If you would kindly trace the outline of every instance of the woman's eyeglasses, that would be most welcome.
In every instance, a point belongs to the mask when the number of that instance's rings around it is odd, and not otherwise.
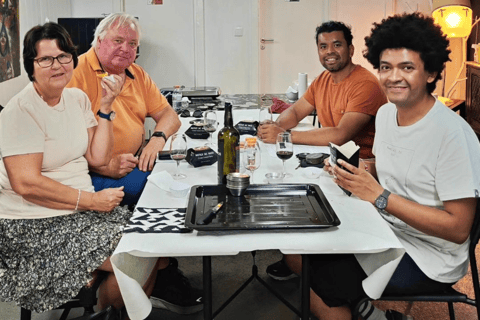
[[[69,53],[63,53],[55,57],[47,56],[34,59],[40,67],[44,68],[51,67],[53,64],[55,59],[61,64],[67,64],[71,62],[73,58],[73,55]]]

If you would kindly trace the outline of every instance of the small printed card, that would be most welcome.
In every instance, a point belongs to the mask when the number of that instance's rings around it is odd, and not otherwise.
[[[340,146],[330,143],[330,163],[333,167],[337,165],[343,169],[349,171],[338,163],[338,160],[342,159],[346,162],[358,168],[359,161],[359,157],[360,147],[356,145],[354,141],[350,141]],[[350,197],[351,193],[343,188],[341,189]]]
[[[191,138],[194,139],[205,139],[209,138],[209,133],[205,131],[203,124],[204,123],[195,123],[187,130],[186,130],[185,134]]]
[[[218,158],[218,154],[215,151],[208,147],[198,147],[196,148],[191,148],[187,150],[186,161],[190,164],[196,168],[197,167],[211,165],[217,162]]]
[[[252,135],[256,135],[257,131],[257,126],[258,128],[259,123],[258,121],[246,120],[242,121],[241,121],[235,125],[235,127],[239,132],[240,135],[245,135],[243,134]]]

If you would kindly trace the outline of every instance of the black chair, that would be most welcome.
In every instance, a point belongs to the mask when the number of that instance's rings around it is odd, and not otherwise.
[[[449,315],[451,320],[455,320],[455,316],[453,303],[462,303],[474,306],[476,307],[477,315],[478,319],[480,319],[480,309],[475,299],[471,299],[465,294],[457,291],[451,287],[448,291],[444,293],[424,295],[384,295],[377,300],[383,301],[400,301],[413,302],[417,301],[430,302],[444,302],[448,303]],[[470,239],[469,254],[472,278],[472,282],[474,290],[475,297],[480,298],[480,293],[479,276],[475,252],[476,245],[478,244],[480,237],[480,201],[477,202],[475,218],[470,235]],[[358,303],[352,312],[352,319],[357,320],[359,316],[359,307],[365,302],[372,299],[366,298],[358,302]]]
[[[96,293],[101,283],[107,276],[109,272],[99,271],[96,279],[94,283],[91,287],[83,287],[76,297],[55,309],[64,309],[59,319],[60,320],[66,320],[72,308],[84,308],[84,312],[82,316],[72,319],[73,320],[86,320],[109,319],[115,319],[115,311],[111,306],[105,309],[97,312],[95,312],[93,308],[97,303]],[[21,307],[20,320],[31,320],[31,311]]]

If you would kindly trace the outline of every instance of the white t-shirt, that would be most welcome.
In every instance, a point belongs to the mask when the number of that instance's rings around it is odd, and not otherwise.
[[[88,146],[88,136],[87,129],[97,125],[88,97],[84,92],[76,88],[64,89],[59,104],[53,107],[48,106],[35,90],[31,82],[18,94],[12,98],[0,114],[0,157],[36,153],[43,153],[42,174],[47,177],[73,188],[93,192],[93,188],[90,176],[88,174],[88,164],[84,156]],[[8,178],[3,161],[0,161],[0,218],[19,219],[42,218],[70,214],[74,210],[59,210],[46,208],[32,203],[24,199],[13,191]]]
[[[478,197],[480,188],[480,145],[475,134],[467,122],[440,102],[436,101],[433,107],[421,120],[410,126],[398,126],[396,105],[388,103],[379,109],[376,119],[376,131],[373,151],[376,157],[376,168],[379,181],[382,186],[393,193],[423,205],[443,209],[443,201],[465,198]],[[427,235],[408,225],[399,219],[385,212],[380,213],[389,222],[392,229],[406,249],[406,251],[429,278],[444,283],[456,282],[466,274],[468,267],[468,250],[469,240],[460,245],[435,237]]]

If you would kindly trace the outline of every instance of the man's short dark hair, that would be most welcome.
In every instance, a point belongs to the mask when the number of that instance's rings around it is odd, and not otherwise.
[[[433,82],[427,84],[427,92],[432,93],[436,86],[436,82],[442,78],[441,74],[449,57],[450,50],[448,48],[449,42],[439,26],[435,24],[433,18],[424,15],[417,12],[416,13],[396,15],[383,19],[381,23],[375,23],[370,36],[365,37],[366,47],[368,48],[363,51],[363,56],[372,64],[375,69],[379,69],[380,63],[380,56],[385,49],[398,49],[405,48],[417,52],[420,56],[424,64],[425,71],[432,73],[436,72],[437,76]]]
[[[318,38],[319,34],[324,33],[328,33],[336,31],[342,31],[343,33],[348,46],[352,45],[353,36],[351,31],[351,27],[344,24],[344,23],[336,21],[327,21],[322,24],[316,28],[316,36],[315,36],[317,47],[318,45]]]
[[[64,27],[56,23],[49,22],[42,25],[38,25],[29,30],[25,36],[24,40],[23,59],[24,67],[30,80],[34,82],[34,60],[37,55],[37,50],[36,46],[39,41],[47,39],[48,40],[56,40],[60,50],[72,54],[74,63],[74,69],[78,63],[78,58],[75,45],[74,45],[68,32]]]

